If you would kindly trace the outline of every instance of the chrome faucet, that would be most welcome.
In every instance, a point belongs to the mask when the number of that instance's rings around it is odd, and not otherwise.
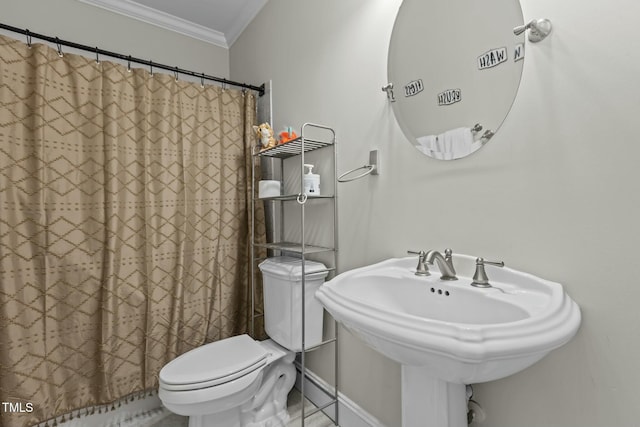
[[[415,275],[420,276],[429,276],[430,274],[428,267],[426,264],[425,258],[426,256],[426,252],[422,251],[410,251],[412,250],[406,252],[409,254],[414,254],[419,256],[418,260],[418,264],[416,268]]]
[[[437,262],[439,269],[441,273],[441,280],[450,280],[448,281],[458,280],[455,269],[453,265],[452,258],[452,249],[445,249],[445,257],[439,252],[435,250],[432,250],[426,253],[425,257],[425,261],[429,264],[433,265],[434,261]]]
[[[491,265],[499,267],[504,267],[504,262],[500,261],[487,261],[480,257],[476,259],[476,269],[471,286],[482,288],[488,288],[492,287],[487,276],[485,269],[485,265]]]

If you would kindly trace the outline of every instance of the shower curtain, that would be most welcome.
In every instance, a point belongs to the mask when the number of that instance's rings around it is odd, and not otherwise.
[[[42,44],[29,45],[0,35],[0,403],[0,427],[29,426],[64,414],[68,418],[111,407],[155,389],[160,368],[178,355],[204,343],[247,331],[249,293],[250,155],[255,117],[255,97],[249,93],[180,81],[172,77],[70,54],[60,57],[57,50]],[[257,213],[258,242],[264,238],[263,213]]]

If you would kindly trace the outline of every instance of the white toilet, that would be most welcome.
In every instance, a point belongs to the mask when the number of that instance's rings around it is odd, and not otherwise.
[[[201,346],[183,354],[163,367],[159,375],[159,397],[166,408],[175,413],[189,417],[189,427],[284,427],[290,418],[286,408],[287,396],[295,383],[296,373],[293,361],[301,345],[301,264],[299,259],[290,257],[275,257],[266,260],[259,265],[263,275],[265,323],[265,330],[271,338],[264,341],[256,341],[247,335],[236,336]],[[319,344],[322,339],[322,307],[315,298],[315,291],[322,283],[327,274],[326,267],[320,263],[305,261],[306,280],[305,305],[305,343],[307,348]]]

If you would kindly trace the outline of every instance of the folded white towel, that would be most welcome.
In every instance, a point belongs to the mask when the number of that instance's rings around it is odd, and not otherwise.
[[[462,127],[450,130],[438,135],[428,135],[417,138],[418,143],[417,148],[424,153],[434,158],[444,160],[451,160],[464,157],[471,153],[477,149],[477,144],[475,143],[473,134],[470,128]]]
[[[420,146],[430,150],[434,148],[437,140],[437,136],[435,135],[425,135],[427,136],[418,137],[417,140]]]
[[[469,154],[474,141],[473,140],[473,134],[469,128],[458,128],[449,130],[442,134],[445,146],[447,150],[453,157],[455,159],[465,156]]]
[[[432,155],[432,152],[436,149],[437,141],[437,135],[427,135],[425,136],[419,137],[416,139],[419,144],[415,147],[426,155]]]

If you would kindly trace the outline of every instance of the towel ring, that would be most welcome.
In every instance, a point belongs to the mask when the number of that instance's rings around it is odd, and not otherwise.
[[[379,151],[376,149],[369,151],[369,164],[350,170],[344,173],[337,178],[337,182],[342,183],[350,182],[359,179],[368,175],[380,175],[380,160]],[[361,170],[362,169],[367,169],[362,173],[354,177],[345,179],[344,177],[354,172]]]
[[[371,174],[376,168],[376,166],[374,165],[366,165],[359,167],[346,172],[341,175],[337,178],[337,181],[341,183],[350,182]],[[367,169],[366,171],[354,177],[346,179],[344,179],[345,176],[362,169]]]

